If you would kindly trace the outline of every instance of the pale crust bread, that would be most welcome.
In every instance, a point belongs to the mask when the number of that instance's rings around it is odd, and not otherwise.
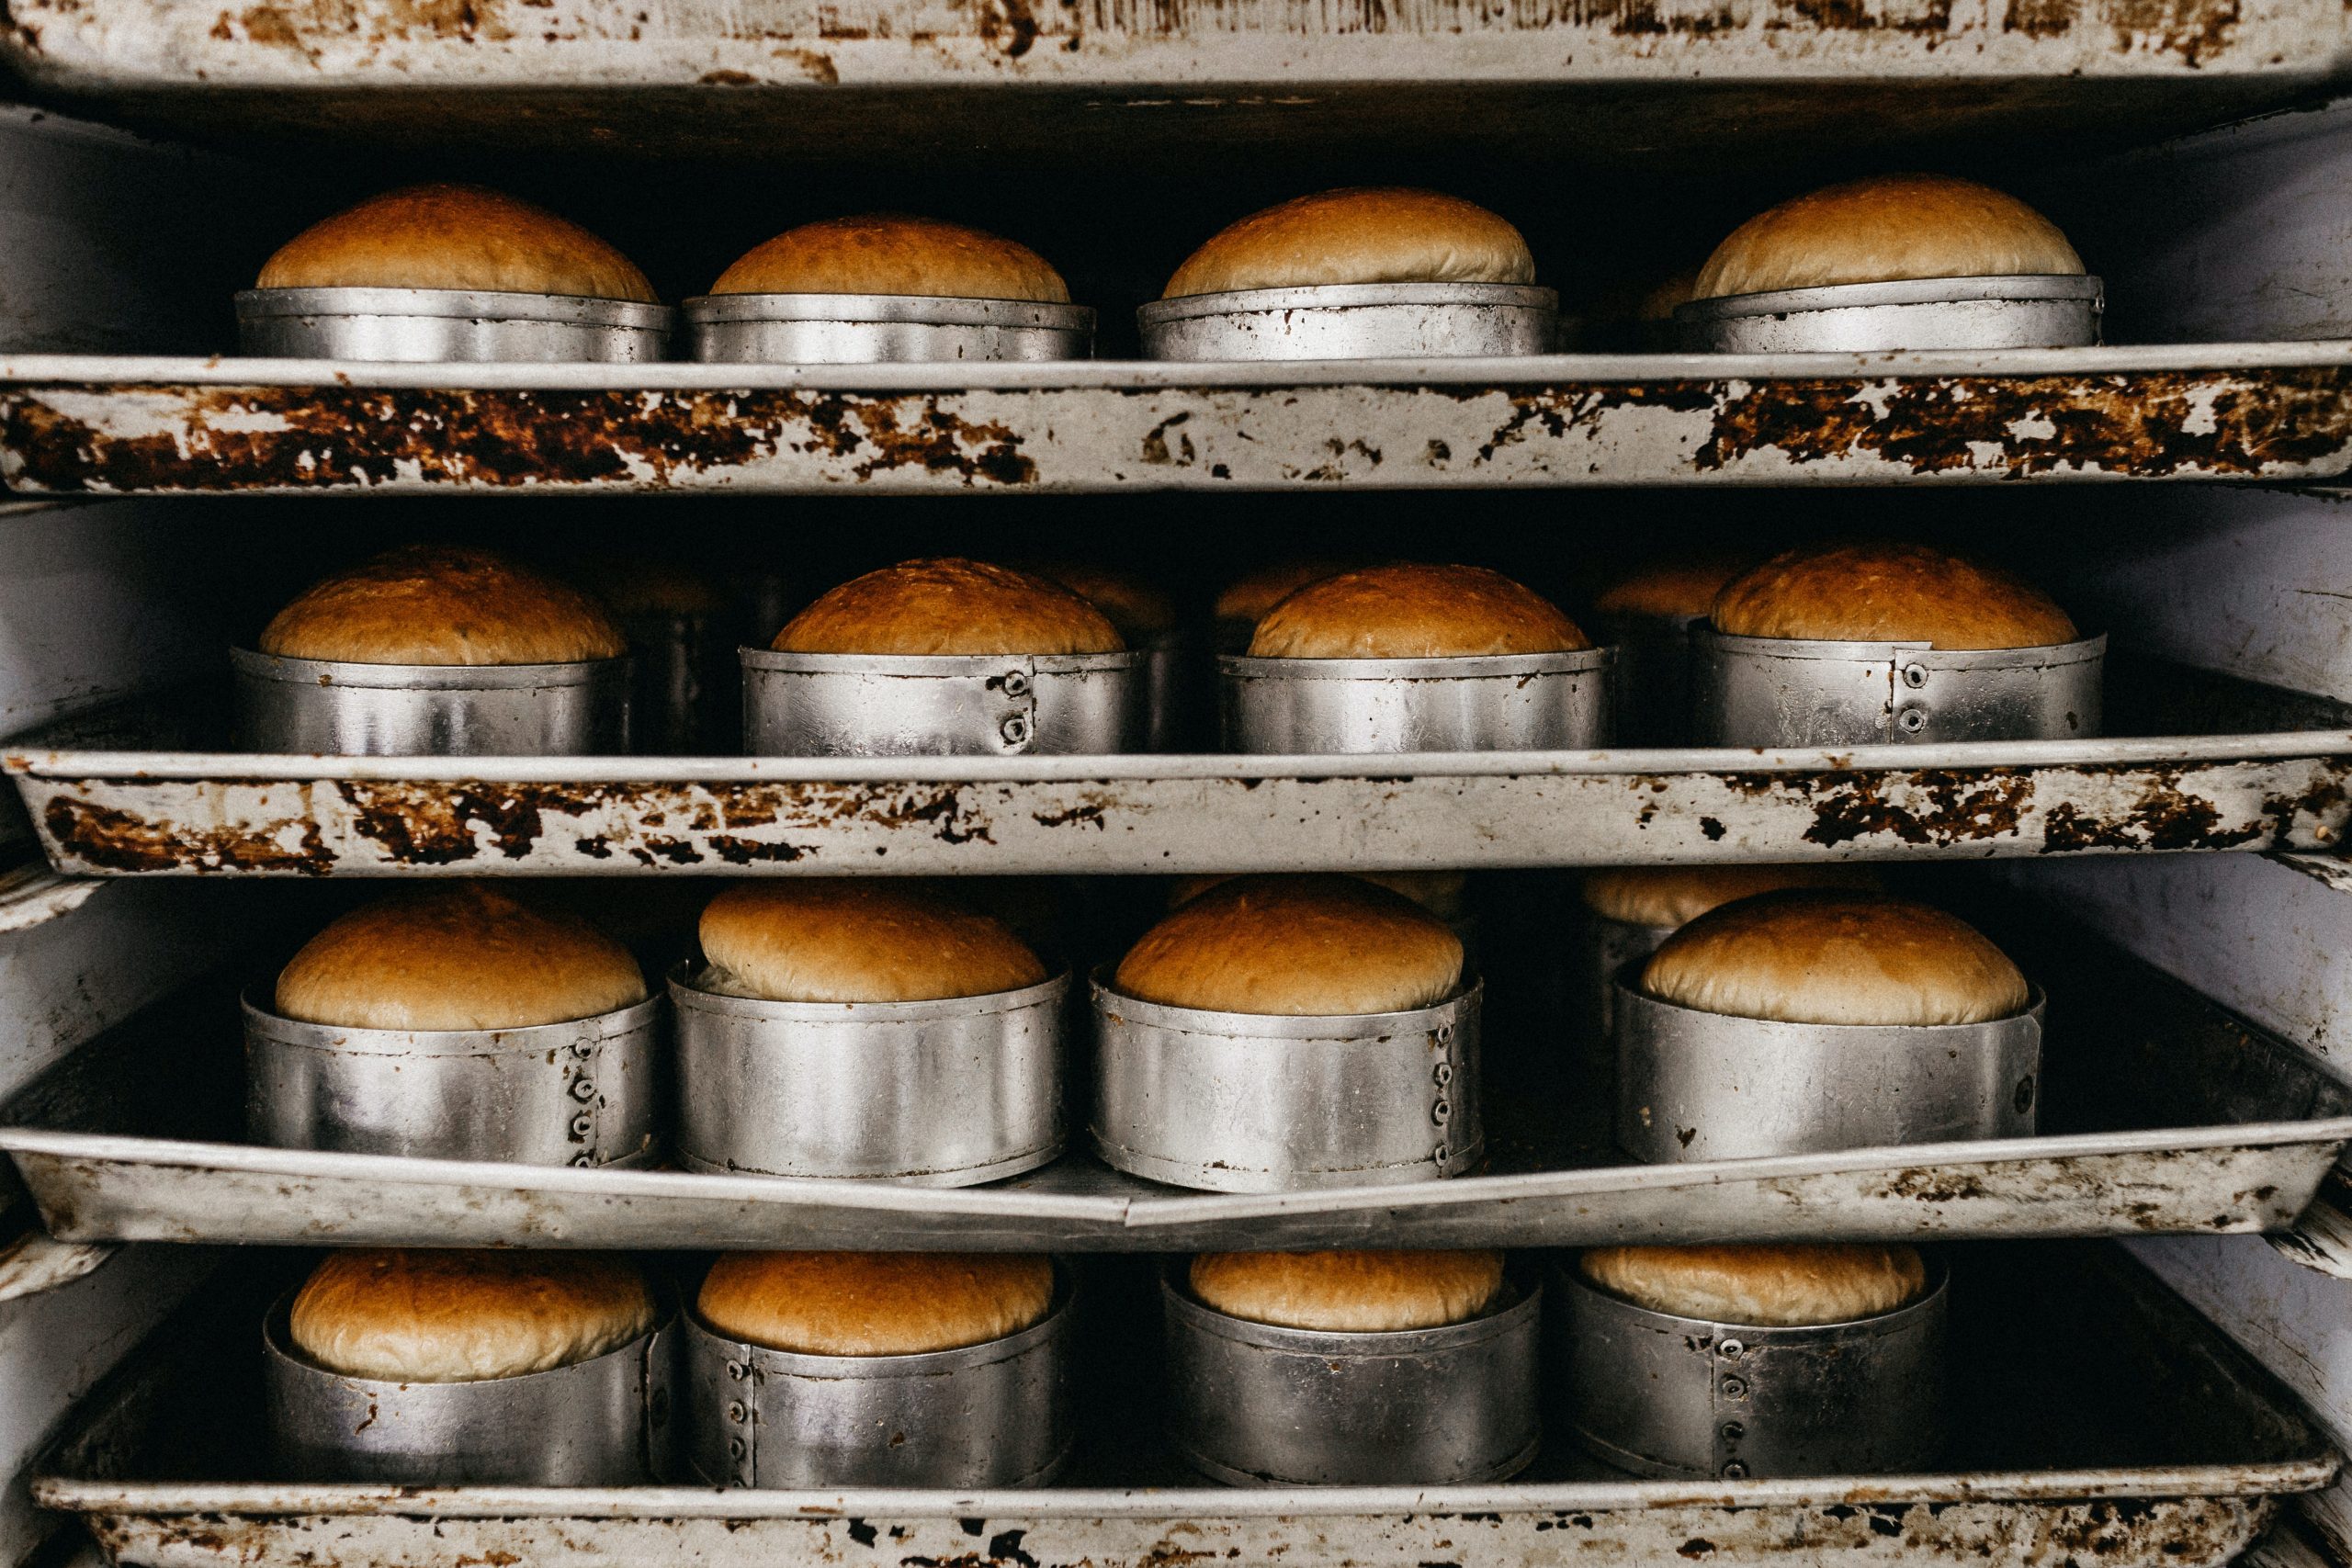
[[[1126,953],[1114,977],[1117,991],[1144,1001],[1191,1009],[1265,1015],[1329,1016],[1403,1011],[1429,1006],[1452,995],[1461,984],[1464,957],[1461,942],[1444,923],[1408,898],[1355,877],[1335,874],[1235,876],[1171,910]]]
[[[1392,1332],[1436,1327],[1466,1321],[1487,1309],[1503,1286],[1503,1257],[1497,1251],[1348,1250],[1344,1251],[1218,1253],[1198,1255],[1190,1265],[1189,1284],[1193,1296],[1213,1309],[1245,1320],[1302,1329],[1358,1333]]]
[[[998,919],[963,908],[922,886],[901,886],[888,879],[795,878],[741,884],[720,893],[702,913],[698,936],[710,968],[698,980],[702,987],[725,995],[797,1002],[899,1002],[980,996],[1038,985],[1048,976],[1037,956]]]
[[[1122,651],[1126,645],[1108,617],[1088,600],[1047,580],[991,564],[956,558],[914,559],[866,574],[829,591],[789,621],[772,642],[775,650],[797,653],[924,656],[992,654],[1067,655]]]
[[[873,214],[821,220],[796,227],[762,243],[734,262],[711,287],[709,294],[857,294],[975,299],[1068,304],[1069,297],[1064,279],[1045,259],[1023,244],[976,229],[932,219],[897,214]]]
[[[2040,212],[2011,196],[1973,181],[1940,175],[1910,174],[1875,176],[1831,186],[1786,201],[1746,221],[1721,243],[1700,271],[1694,298],[1708,299],[1789,289],[1919,278],[2023,276],[2080,276],[2085,266],[2063,232]]]
[[[1922,642],[1942,649],[1984,649],[2053,646],[2077,640],[2076,625],[2049,595],[2002,569],[1922,545],[1905,543],[1848,543],[1785,551],[1726,583],[1713,604],[1713,629],[1725,635],[1808,640]]]
[[[1594,608],[1600,613],[1682,622],[1707,615],[1723,586],[1757,564],[1754,554],[1710,554],[1680,557],[1648,564],[1616,580],[1595,598]]]
[[[1913,1247],[1861,1244],[1797,1244],[1767,1246],[1617,1247],[1589,1249],[1578,1258],[1579,1272],[1591,1285],[1653,1311],[1714,1323],[1764,1326],[1806,1326],[1846,1322],[1883,1314],[1916,1301],[1928,1287],[1926,1262]]]
[[[1205,242],[1178,268],[1164,289],[1164,299],[1274,288],[1406,282],[1532,284],[1534,264],[1522,235],[1504,219],[1475,204],[1437,192],[1402,187],[1351,187],[1297,197],[1238,220]]]
[[[1466,874],[1459,871],[1385,871],[1346,873],[1407,897],[1439,918],[1450,921],[1461,919],[1464,911],[1467,887]],[[1172,878],[1165,906],[1171,909],[1238,874],[1194,874]]]
[[[1728,864],[1717,866],[1649,866],[1609,868],[1584,873],[1580,888],[1583,905],[1604,919],[1635,926],[1672,930],[1723,905],[1761,893],[1793,887],[1876,890],[1883,885],[1877,873],[1868,865],[1774,865]]]
[[[658,1307],[639,1266],[621,1255],[572,1251],[373,1249],[334,1251],[316,1269],[292,1302],[288,1336],[300,1354],[332,1373],[379,1381],[435,1383],[481,1381],[535,1373],[589,1360],[618,1348],[654,1327]]]
[[[484,549],[417,545],[394,550],[311,586],[276,615],[257,640],[260,651],[276,657],[371,664],[481,666],[579,662],[619,657],[627,651],[626,641],[605,609],[584,593]]]
[[[530,907],[480,884],[459,883],[401,892],[369,903],[333,921],[301,948],[277,976],[273,1003],[279,1016],[301,1021],[352,1028],[418,1031],[514,1029],[582,1019],[635,1006],[649,995],[639,965],[625,946],[575,914]]]
[[[261,288],[350,288],[470,290],[540,294],[657,303],[658,299],[644,274],[615,248],[586,230],[539,208],[491,190],[464,185],[425,184],[384,193],[314,225],[281,247],[264,265],[255,286]]]
[[[706,1325],[725,1337],[799,1354],[866,1357],[920,1354],[984,1343],[1024,1330],[1045,1317],[1053,1297],[1053,1266],[1045,1257],[1006,1254],[812,1252],[747,1252],[722,1254],[701,1286],[696,1311]]]
[[[1666,940],[1643,970],[1640,987],[1652,998],[1699,1010],[1740,1017],[1827,1025],[1935,1026],[1984,1022],[2016,1016],[2030,1005],[2030,987],[2013,962],[1972,926],[1938,908],[1885,895],[1793,889],[1754,896],[1696,918]]]
[[[1248,651],[1251,657],[1313,659],[1396,659],[1550,653],[1589,649],[1589,638],[1552,603],[1502,574],[1472,566],[1397,563],[1340,573],[1303,586],[1282,600],[1259,621]]]
[[[1285,559],[1258,569],[1230,582],[1219,592],[1213,605],[1213,617],[1218,620],[1255,623],[1285,596],[1307,584],[1353,569],[1359,563],[1339,558],[1316,558]]]
[[[1059,560],[1038,563],[1024,563],[1022,569],[1052,581],[1088,600],[1111,621],[1130,648],[1173,631],[1179,619],[1175,603],[1159,588],[1134,574],[1090,563]]]

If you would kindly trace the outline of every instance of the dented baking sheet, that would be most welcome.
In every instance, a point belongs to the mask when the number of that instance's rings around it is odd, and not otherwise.
[[[2276,1232],[2293,1224],[2352,1136],[2352,1089],[2325,1076],[2309,1055],[2247,1026],[2113,951],[1996,926],[2051,992],[2052,1033],[2041,1075],[2043,1136],[1682,1165],[1634,1166],[1612,1146],[1598,1048],[1568,1016],[1530,1019],[1528,1002],[1551,987],[1525,970],[1490,964],[1491,1018],[1485,1055],[1489,1159],[1480,1174],[1425,1184],[1262,1195],[1195,1193],[1125,1177],[1080,1154],[996,1186],[952,1190],[677,1172],[544,1168],[264,1148],[242,1143],[243,1068],[230,992],[198,990],[127,1024],[66,1060],[0,1111],[0,1137],[53,1235],[68,1240],[367,1245],[1035,1249],[1088,1252],[1321,1247],[1576,1246],[1623,1242]],[[160,1104],[152,1086],[168,1077],[176,1092]]]
[[[1295,758],[1232,756],[877,760],[745,759],[359,759],[153,750],[17,750],[5,755],[53,867],[68,874],[539,875],[693,874],[1155,873],[1980,858],[2106,852],[2334,848],[2352,817],[2352,731],[2076,742],[1980,743],[1802,751],[1672,750]]]
[[[2281,1386],[2137,1267],[2098,1248],[1973,1249],[1953,1260],[1952,1362],[1989,1375],[1953,1378],[1952,1439],[1937,1469],[1918,1475],[1694,1483],[1635,1481],[1576,1454],[1556,1438],[1516,1483],[1417,1488],[1223,1488],[1190,1478],[1161,1452],[1146,1370],[1156,1360],[1157,1314],[1097,1311],[1080,1323],[1078,1350],[1091,1361],[1069,1484],[1035,1491],[799,1493],[673,1488],[387,1487],[263,1481],[254,1348],[260,1282],[232,1280],[142,1348],[90,1403],[31,1482],[37,1502],[80,1515],[115,1562],[168,1568],[441,1568],[452,1562],[527,1562],[535,1568],[750,1568],[815,1561],[854,1568],[1156,1568],[1216,1562],[1404,1568],[1800,1561],[1818,1568],[1951,1561],[2009,1568],[2097,1562],[2113,1568],[2220,1568],[2253,1541],[2275,1515],[2276,1498],[2328,1485],[2341,1461]],[[1088,1268],[1080,1297],[1115,1303],[1151,1266],[1138,1259],[1124,1271]]]
[[[769,493],[1207,491],[2170,479],[2324,481],[2352,467],[2352,345],[2338,343],[1901,355],[1579,356],[1309,364],[792,367],[699,366],[409,367],[308,362],[26,356],[0,362],[0,479],[19,494],[510,491]]]

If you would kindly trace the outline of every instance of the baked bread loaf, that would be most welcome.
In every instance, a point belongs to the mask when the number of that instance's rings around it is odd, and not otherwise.
[[[317,1366],[343,1376],[397,1382],[462,1382],[526,1375],[593,1359],[627,1345],[655,1326],[657,1304],[641,1269],[625,1256],[579,1251],[368,1249],[334,1251],[312,1273],[291,1303],[288,1334],[294,1349]]]
[[[1437,192],[1402,187],[1351,187],[1298,197],[1239,220],[1206,241],[1180,266],[1164,289],[1164,299],[1275,288],[1407,282],[1530,284],[1534,278],[1533,261],[1523,238],[1510,222],[1475,204]]]
[[[1254,624],[1283,598],[1304,585],[1352,569],[1355,563],[1336,558],[1286,558],[1257,569],[1228,583],[1215,599],[1212,616],[1218,621]]]
[[[1977,182],[1938,175],[1905,174],[1864,178],[1828,186],[1781,203],[1746,221],[1721,243],[1700,271],[1694,297],[1707,299],[1789,289],[1922,278],[2010,276],[2076,276],[2086,268],[2060,229],[2026,203]]]
[[[1062,560],[1030,565],[1025,569],[1085,598],[1110,620],[1129,648],[1138,647],[1173,631],[1179,623],[1176,606],[1164,592],[1134,574],[1091,564]]]
[[[280,610],[260,635],[259,650],[275,657],[371,664],[492,666],[567,663],[616,658],[627,652],[624,638],[605,611],[587,595],[484,549],[421,546],[397,549],[315,584]]]
[[[263,266],[255,287],[262,288],[348,288],[459,290],[537,294],[657,303],[657,298],[645,276],[615,248],[585,230],[536,206],[479,186],[425,183],[384,193],[312,226],[281,247]]]
[[[1650,562],[1616,579],[1594,600],[1594,608],[1601,614],[1641,617],[1681,623],[1709,615],[1723,586],[1756,564],[1755,556],[1719,553],[1679,556]]]
[[[1052,1262],[1040,1255],[773,1251],[721,1254],[701,1286],[696,1309],[705,1325],[724,1337],[797,1354],[864,1357],[923,1354],[979,1344],[1020,1332],[1045,1318],[1053,1299]]]
[[[1867,865],[1726,865],[1614,867],[1587,872],[1580,882],[1584,906],[1608,920],[1656,929],[1675,929],[1719,907],[1757,894],[1794,887],[1875,890],[1882,885],[1876,871]]]
[[[635,1006],[649,995],[639,965],[626,947],[580,917],[560,910],[536,908],[479,884],[458,883],[406,890],[370,902],[334,920],[301,948],[277,977],[273,1004],[281,1017],[323,1025],[402,1031],[465,1031],[514,1029],[582,1019]]]
[[[1726,583],[1713,604],[1713,630],[1725,635],[1792,639],[1923,642],[1935,649],[1976,649],[2045,647],[2075,641],[2079,635],[2073,620],[2046,594],[2000,568],[1922,545],[1904,543],[1850,543],[1795,549],[1774,557]]]
[[[1887,895],[1792,889],[1747,897],[1694,919],[1666,940],[1644,968],[1640,985],[1646,994],[1671,1004],[1731,1016],[1826,1025],[1938,1026],[1984,1022],[2018,1015],[2030,1003],[2030,987],[2013,962],[1973,927],[1940,909]]]
[[[959,558],[914,559],[863,575],[825,593],[788,622],[773,641],[775,650],[796,653],[922,656],[992,654],[1069,655],[1122,651],[1126,645],[1109,619],[1091,602],[1053,581],[1010,569]]]
[[[1249,1014],[1306,1016],[1356,1015],[1415,1010],[1444,1000],[1461,986],[1464,958],[1462,943],[1448,926],[1410,899],[1356,877],[1337,874],[1237,876],[1222,882],[1170,912],[1128,951],[1113,982],[1123,995],[1167,1006]]]
[[[1913,1247],[1862,1244],[1807,1244],[1760,1246],[1612,1247],[1587,1250],[1577,1261],[1581,1277],[1600,1290],[1653,1311],[1714,1323],[1759,1326],[1808,1326],[1846,1322],[1888,1314],[1917,1300],[1928,1288],[1925,1261]]]
[[[1396,659],[1546,653],[1587,649],[1592,644],[1567,616],[1550,602],[1498,572],[1470,566],[1399,563],[1344,572],[1303,586],[1283,598],[1259,621],[1248,651],[1251,657],[1309,659]]]
[[[1437,917],[1450,922],[1463,918],[1466,905],[1466,873],[1449,871],[1369,871],[1346,873],[1408,897]],[[1238,874],[1193,874],[1172,879],[1166,905],[1171,909]]]
[[[976,229],[932,219],[897,214],[873,214],[820,220],[796,227],[762,243],[734,262],[711,287],[709,294],[849,294],[957,298],[1067,303],[1069,298],[1063,277],[1042,257],[1023,244]]]
[[[698,935],[708,965],[697,984],[718,994],[790,1002],[887,1003],[979,996],[1039,985],[1048,975],[1035,953],[999,920],[958,907],[927,888],[872,878],[794,878],[741,884],[718,894],[702,914]]]
[[[1250,1321],[1308,1330],[1366,1333],[1423,1329],[1467,1321],[1487,1309],[1502,1288],[1503,1255],[1490,1250],[1445,1251],[1348,1250],[1341,1251],[1212,1253],[1196,1256],[1189,1269],[1192,1294],[1214,1310]]]

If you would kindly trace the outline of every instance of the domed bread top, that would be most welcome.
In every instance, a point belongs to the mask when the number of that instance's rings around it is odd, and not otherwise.
[[[923,656],[1001,654],[1065,655],[1122,651],[1126,645],[1103,613],[1082,596],[1044,578],[957,557],[913,559],[866,574],[829,591],[788,622],[773,641],[775,650],[797,653]]]
[[[1580,884],[1584,906],[1607,919],[1641,927],[1674,929],[1719,907],[1757,894],[1793,887],[1876,890],[1882,881],[1871,866],[1841,864],[1814,865],[1730,864],[1716,866],[1656,866],[1607,868],[1585,873]]]
[[[1174,630],[1179,621],[1175,604],[1156,586],[1133,574],[1096,565],[1069,561],[1050,561],[1029,566],[1025,569],[1087,599],[1110,620],[1130,648]]]
[[[586,595],[563,583],[540,576],[489,550],[421,546],[396,549],[313,585],[279,611],[260,635],[259,651],[277,657],[372,664],[481,666],[568,663],[617,658],[627,651],[625,640],[605,610]]]
[[[1461,984],[1464,959],[1462,942],[1443,922],[1402,895],[1350,875],[1236,875],[1174,908],[1139,940],[1118,965],[1114,983],[1119,992],[1147,1002],[1190,1009],[1264,1015],[1331,1016],[1404,1011],[1429,1006],[1452,996]]]
[[[1215,1253],[1197,1256],[1189,1268],[1192,1294],[1213,1309],[1245,1320],[1302,1329],[1357,1333],[1407,1331],[1467,1322],[1487,1308],[1502,1287],[1503,1258],[1496,1251],[1348,1250],[1344,1251]]]
[[[1664,942],[1642,972],[1641,988],[1652,998],[1697,1010],[1755,1019],[1831,1025],[1933,1026],[1977,1023],[2016,1016],[2030,1003],[2029,984],[2008,957],[1970,925],[1938,908],[1885,895],[1791,889],[1747,897],[1694,919]]]
[[[1713,554],[1679,557],[1645,565],[1616,580],[1595,598],[1594,608],[1600,613],[1683,622],[1708,615],[1724,585],[1756,564],[1754,555]]]
[[[1871,177],[1832,186],[1790,199],[1747,220],[1720,244],[1700,272],[1695,298],[1705,299],[1801,288],[1922,278],[2082,275],[2084,265],[2062,231],[2033,208],[2000,191],[1963,178],[1906,173]]]
[[[1840,1323],[1883,1314],[1916,1301],[1928,1288],[1925,1262],[1913,1247],[1859,1244],[1803,1244],[1763,1246],[1611,1247],[1587,1250],[1577,1262],[1583,1279],[1609,1293],[1657,1312],[1716,1323],[1761,1326],[1804,1326]]]
[[[1258,569],[1232,581],[1220,592],[1214,604],[1213,615],[1216,620],[1255,623],[1284,597],[1304,585],[1352,569],[1355,563],[1335,558],[1302,558],[1278,561]]]
[[[645,276],[615,248],[581,227],[526,202],[477,186],[424,183],[379,195],[304,231],[268,258],[256,280],[258,288],[350,288],[465,290],[551,295],[656,303],[657,298]]]
[[[896,214],[873,214],[820,220],[794,228],[762,243],[734,262],[711,287],[709,294],[850,294],[954,298],[1066,303],[1070,299],[1065,282],[1055,269],[1029,247],[982,231],[933,219]]]
[[[721,1255],[702,1284],[696,1309],[705,1324],[722,1337],[793,1353],[858,1357],[921,1354],[979,1344],[1020,1332],[1044,1318],[1052,1303],[1053,1267],[1046,1257],[1006,1254],[805,1252],[732,1252]]]
[[[574,914],[534,908],[478,884],[461,883],[401,892],[370,902],[334,920],[301,948],[277,976],[273,1002],[279,1016],[329,1026],[403,1031],[463,1031],[515,1029],[587,1018],[635,1006],[648,997],[640,967],[626,947]]]
[[[1534,278],[1533,261],[1523,238],[1510,223],[1481,207],[1439,192],[1400,187],[1351,187],[1297,197],[1238,220],[1205,242],[1180,266],[1164,289],[1164,299],[1275,288],[1407,282],[1530,284]]]
[[[1396,659],[1550,653],[1589,649],[1591,643],[1570,619],[1547,600],[1499,573],[1478,567],[1404,563],[1373,567],[1343,573],[1305,585],[1283,599],[1259,621],[1248,651],[1251,657],[1313,659]]]
[[[653,1296],[639,1266],[626,1257],[594,1252],[390,1249],[335,1251],[318,1266],[291,1303],[288,1334],[294,1348],[314,1364],[344,1376],[397,1382],[460,1382],[518,1376],[580,1363],[616,1350],[653,1328],[657,1314]]]
[[[744,883],[720,893],[702,914],[698,934],[709,967],[698,980],[702,988],[725,995],[793,1002],[882,1003],[981,996],[1038,985],[1048,976],[1035,953],[997,919],[959,908],[925,888],[867,878],[793,879]]]
[[[2045,647],[2075,641],[2079,635],[2073,620],[2049,596],[2004,570],[1919,544],[1855,543],[1792,550],[1774,557],[1724,585],[1712,609],[1712,626],[1724,635],[1808,640],[1921,642],[1937,649],[1976,649]]]
[[[1451,921],[1461,918],[1465,908],[1466,874],[1459,871],[1386,871],[1346,873],[1405,896],[1441,919]],[[1165,906],[1170,909],[1230,879],[1238,874],[1193,874],[1173,879]]]

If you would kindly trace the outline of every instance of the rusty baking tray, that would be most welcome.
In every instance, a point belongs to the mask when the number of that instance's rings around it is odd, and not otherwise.
[[[2275,1516],[2278,1497],[2326,1487],[2341,1461],[2283,1387],[2135,1264],[2108,1247],[1971,1248],[1952,1256],[1952,1363],[1985,1373],[1959,1378],[1947,1469],[1917,1475],[1692,1483],[1634,1481],[1575,1455],[1555,1439],[1516,1483],[1421,1488],[1236,1489],[1206,1485],[1173,1467],[1152,1438],[1157,1314],[1148,1309],[1151,1259],[1089,1265],[1082,1292],[1095,1305],[1080,1333],[1089,1395],[1069,1484],[1041,1491],[807,1493],[668,1488],[392,1487],[271,1482],[259,1454],[258,1286],[276,1271],[255,1267],[225,1280],[132,1356],[33,1473],[36,1502],[81,1516],[113,1561],[164,1568],[434,1568],[454,1562],[525,1562],[548,1568],[698,1562],[707,1568],[762,1568],[775,1562],[1014,1568],[1148,1568],[1211,1561],[1477,1568],[1571,1563],[1788,1562],[1792,1541],[1814,1568],[1954,1561],[2018,1568],[2075,1561],[2124,1568],[2219,1568],[2256,1539]]]
[[[728,366],[411,366],[297,361],[25,356],[0,361],[0,479],[18,494],[726,491],[735,493],[1203,491],[2171,479],[2324,481],[2352,467],[2352,344],[2301,343],[1890,355],[1544,356],[1497,359],[1202,365],[1116,362],[831,367]]]
[[[997,1186],[951,1190],[676,1172],[542,1168],[254,1147],[240,1141],[243,1074],[231,985],[202,985],[135,1018],[57,1066],[0,1111],[0,1142],[59,1239],[300,1244],[1033,1248],[1089,1252],[1327,1246],[1569,1246],[1617,1241],[2029,1236],[2279,1231],[2293,1224],[2352,1136],[2352,1093],[2299,1048],[2256,1031],[2136,962],[2071,931],[2010,922],[1996,927],[2050,991],[2052,1031],[2043,1067],[2044,1136],[1747,1160],[1636,1167],[1612,1149],[1605,1080],[1576,1035],[1540,998],[1553,980],[1498,957],[1488,972],[1488,1169],[1443,1182],[1272,1195],[1197,1194],[1119,1175],[1082,1154]]]
[[[530,875],[1154,873],[2016,857],[2159,851],[2334,849],[2352,821],[2352,707],[2173,666],[2110,659],[2108,739],[1865,747],[1836,750],[1676,750],[1363,757],[1171,756],[876,759],[699,757],[544,759],[328,758],[224,751],[215,688],[205,686],[83,714],[13,741],[2,754],[53,867],[78,875]]]

